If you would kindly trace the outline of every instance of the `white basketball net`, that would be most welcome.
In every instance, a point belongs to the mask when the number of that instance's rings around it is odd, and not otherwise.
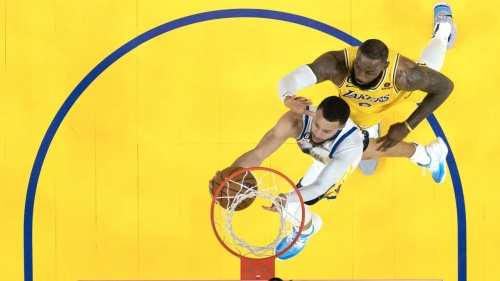
[[[276,199],[280,193],[287,193],[293,190],[289,182],[273,172],[267,171],[252,171],[257,181],[258,190],[250,188],[241,188],[240,192],[231,197],[233,203],[228,203],[225,209],[219,206],[214,207],[214,222],[218,230],[219,236],[225,244],[239,254],[246,257],[266,257],[274,255],[274,250],[278,244],[291,230],[292,226],[291,221],[295,219],[296,223],[301,223],[287,212],[286,206],[281,206]],[[276,238],[266,245],[260,246],[252,245],[235,233],[233,226],[233,218],[237,215],[244,213],[244,211],[256,216],[264,214],[259,212],[266,212],[279,217],[279,225]],[[277,207],[278,213],[273,213],[263,209],[258,206],[260,210],[256,210],[255,205],[244,210],[235,212],[236,207],[245,200],[254,197],[258,197],[263,198],[269,202],[265,206],[271,206],[271,203]],[[265,227],[262,225],[249,225],[250,231],[254,227]],[[243,184],[230,180],[228,182],[242,186]],[[216,217],[218,208],[220,216]],[[259,204],[258,202],[253,202],[254,205]]]

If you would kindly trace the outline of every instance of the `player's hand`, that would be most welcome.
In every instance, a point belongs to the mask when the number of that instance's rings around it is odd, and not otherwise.
[[[298,97],[295,95],[289,98],[285,99],[284,102],[285,106],[289,108],[292,112],[299,114],[304,114],[308,115],[312,117],[315,117],[315,112],[306,109],[306,106],[311,105],[313,104],[311,100],[304,97]]]
[[[394,146],[405,138],[410,132],[408,128],[403,124],[405,123],[396,123],[392,125],[391,125],[387,134],[377,140],[377,143],[383,143],[376,150],[380,152],[384,152],[388,149]]]
[[[209,193],[211,197],[212,199],[213,197],[212,189],[215,193],[215,190],[213,190],[213,183],[215,179],[220,172],[221,171],[216,171],[215,175],[214,176],[210,181],[209,179],[208,191],[209,189]]]
[[[286,205],[287,201],[287,197],[283,194],[280,193],[276,199],[276,201],[281,207],[282,208]],[[273,205],[269,207],[265,206],[262,206],[262,208],[268,211],[274,212],[278,212],[278,208],[277,208],[274,203]]]

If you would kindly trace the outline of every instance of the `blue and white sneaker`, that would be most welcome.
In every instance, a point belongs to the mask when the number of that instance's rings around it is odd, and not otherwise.
[[[312,235],[318,232],[322,225],[321,218],[315,214],[311,214],[312,224],[312,232],[309,234],[301,234],[299,238],[295,244],[286,252],[277,257],[277,259],[282,260],[286,260],[291,258],[297,255],[301,252]],[[293,241],[297,235],[298,231],[294,226],[292,229],[292,233],[289,234],[280,241],[274,251],[274,254],[280,253],[290,245]]]
[[[451,8],[450,4],[445,2],[439,2],[441,3],[436,3],[434,6],[434,34],[439,28],[439,23],[443,23],[446,22],[450,24],[451,26],[451,33],[449,37],[448,38],[447,49],[450,49],[454,44],[456,39],[457,29],[455,24],[453,20]]]
[[[440,136],[436,140],[424,147],[427,154],[430,158],[430,163],[424,164],[416,163],[420,166],[429,169],[435,182],[438,183],[442,183],[446,176],[446,157],[448,153],[448,148],[446,144]]]

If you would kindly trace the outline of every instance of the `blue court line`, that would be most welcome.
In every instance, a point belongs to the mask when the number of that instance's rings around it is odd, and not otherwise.
[[[297,15],[277,11],[257,9],[230,9],[206,12],[177,19],[154,28],[136,37],[119,48],[108,56],[89,72],[70,94],[56,114],[47,131],[38,150],[29,179],[25,204],[24,225],[24,267],[25,281],[33,281],[33,220],[34,204],[37,186],[41,170],[50,145],[60,125],[71,108],[84,91],[99,75],[120,58],[143,43],[174,29],[205,21],[227,18],[261,18],[277,20],[298,24],[323,32],[353,46],[358,46],[362,43],[353,37],[333,27],[312,19]],[[462,188],[457,166],[451,148],[447,160],[455,192],[455,197],[457,209],[458,231],[458,281],[467,281],[466,271],[467,267],[466,258],[466,230],[465,207]],[[440,135],[447,142],[443,132],[434,116],[429,116],[428,120],[436,135]]]
[[[466,213],[464,197],[459,171],[450,145],[441,127],[433,113],[427,117],[427,120],[436,135],[441,137],[445,142],[449,149],[449,152],[446,159],[454,189],[457,212],[458,238],[458,281],[467,281],[467,245],[466,232]]]

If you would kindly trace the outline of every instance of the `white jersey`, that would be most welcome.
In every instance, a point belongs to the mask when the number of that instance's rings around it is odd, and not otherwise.
[[[314,162],[301,181],[302,186],[300,190],[304,201],[308,201],[323,195],[328,198],[334,198],[338,195],[341,186],[348,174],[352,173],[359,163],[361,159],[363,151],[363,137],[361,131],[353,122],[349,117],[344,128],[340,130],[330,139],[318,146],[313,146],[310,139],[313,120],[311,116],[303,115],[303,127],[300,135],[296,140],[301,150],[313,158]],[[290,200],[298,200],[297,195],[294,192],[290,193]],[[309,110],[316,112],[316,107],[310,107]]]

